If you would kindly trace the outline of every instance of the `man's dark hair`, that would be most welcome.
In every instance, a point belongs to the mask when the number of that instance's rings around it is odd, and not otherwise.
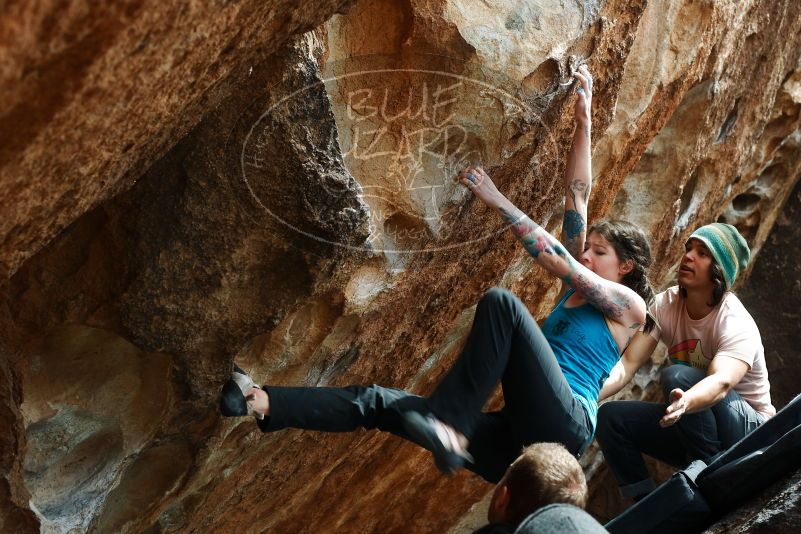
[[[505,482],[509,490],[508,521],[516,526],[537,509],[550,504],[559,503],[568,503],[582,508],[586,505],[588,489],[582,468],[576,459],[563,445],[556,443],[536,443],[523,449],[522,453],[509,468],[505,476]]]
[[[710,276],[711,280],[714,284],[711,301],[707,304],[712,308],[721,302],[726,291],[725,285],[722,272],[715,258],[710,255],[711,260],[710,271]],[[687,290],[683,287],[679,286],[679,292],[681,297],[686,299],[687,295]]]

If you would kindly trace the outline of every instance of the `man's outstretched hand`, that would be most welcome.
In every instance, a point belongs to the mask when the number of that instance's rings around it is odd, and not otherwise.
[[[684,414],[687,408],[687,402],[684,390],[677,388],[671,391],[669,397],[670,404],[667,408],[664,415],[660,420],[660,426],[665,427],[673,426]]]

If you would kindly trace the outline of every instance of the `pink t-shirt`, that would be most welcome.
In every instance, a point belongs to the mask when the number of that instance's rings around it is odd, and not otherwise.
[[[656,340],[661,340],[668,348],[668,354],[673,364],[688,365],[706,371],[713,358],[730,357],[743,361],[749,365],[749,370],[733,389],[757,411],[770,418],[776,413],[770,397],[770,387],[762,343],[759,331],[753,319],[737,297],[732,292],[726,292],[721,302],[706,316],[697,320],[690,319],[677,285],[658,294],[650,308],[651,315],[655,318],[657,325],[649,334]]]

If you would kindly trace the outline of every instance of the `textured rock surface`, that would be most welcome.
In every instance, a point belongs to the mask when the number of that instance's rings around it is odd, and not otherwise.
[[[301,6],[294,2],[200,2],[169,5],[157,2],[28,2],[5,5],[0,12],[0,140],[0,193],[4,210],[0,230],[0,271],[4,280],[64,228],[96,205],[131,187],[152,164],[174,145],[247,74],[250,65],[274,53],[290,35],[311,29],[353,2],[346,0],[321,0]],[[0,515],[3,531],[25,530],[36,524],[27,508],[28,495],[19,475],[25,447],[24,432],[13,431],[3,443],[0,491]],[[120,284],[118,268],[103,269],[115,261],[114,236],[105,235],[97,243],[102,266],[93,265],[81,272],[69,272],[75,279],[71,287],[72,311],[47,309],[47,324],[60,324],[66,314],[96,306],[108,284]],[[15,327],[9,319],[0,327],[10,343],[2,348],[2,394],[0,404],[7,429],[19,429],[20,377],[14,370],[18,341]],[[59,260],[70,260],[77,269],[89,250],[67,250]],[[102,208],[83,229],[87,231],[104,216]],[[47,271],[36,274],[47,280]]]
[[[720,218],[739,226],[758,254],[801,172],[801,6],[794,2],[562,2],[515,1],[494,7],[453,0],[365,0],[311,32],[286,42],[288,35],[318,24],[347,2],[318,2],[301,10],[288,3],[199,5],[174,14],[162,7],[140,6],[151,21],[111,8],[59,18],[19,7],[4,14],[8,35],[21,35],[2,78],[11,96],[3,113],[3,138],[22,112],[34,118],[0,151],[5,203],[0,254],[10,278],[0,368],[0,418],[16,431],[0,440],[2,518],[16,530],[86,528],[99,531],[435,531],[468,529],[483,518],[459,520],[491,487],[467,472],[448,478],[437,475],[427,454],[395,438],[364,430],[336,436],[294,431],[263,436],[250,421],[221,420],[215,411],[215,394],[233,359],[266,383],[324,385],[375,382],[429,393],[460,348],[477,298],[492,284],[510,287],[542,318],[552,304],[551,286],[494,217],[449,181],[451,171],[466,161],[479,161],[491,168],[502,190],[535,218],[555,228],[561,200],[561,174],[572,131],[569,68],[586,59],[597,80],[594,107],[596,187],[590,212],[634,219],[651,233],[658,261],[651,273],[658,286],[669,283],[684,239],[696,225]],[[605,519],[621,508],[613,486],[594,448],[584,459],[593,488],[593,513]],[[112,20],[119,26],[100,43],[70,48],[83,34],[70,29],[83,19],[88,29]],[[623,395],[654,399],[658,358]],[[41,56],[61,46],[76,51],[71,63]],[[54,96],[52,80],[62,78],[70,90]],[[791,381],[777,385],[777,399],[790,394]],[[44,34],[24,34],[42,25]]]
[[[768,533],[788,533],[797,532],[801,527],[801,472],[798,472],[778,482],[763,493],[746,503],[739,509],[731,513],[705,531],[705,534],[753,533],[757,534]]]
[[[106,500],[106,509],[115,507],[114,497],[137,472],[142,471],[144,458],[148,457],[146,469],[151,473],[161,473],[168,485],[174,484],[172,473],[185,472],[191,459],[186,451],[175,450],[171,455],[152,457],[152,441],[156,430],[161,426],[173,397],[173,387],[169,378],[169,356],[143,353],[128,342],[106,330],[72,325],[53,329],[45,338],[33,340],[28,348],[29,358],[23,384],[26,399],[22,406],[22,417],[28,424],[26,429],[27,449],[24,465],[25,483],[40,514],[49,520],[42,525],[45,530],[70,524],[85,530],[99,503]],[[122,508],[129,519],[165,491],[158,478],[150,478],[147,486],[135,488],[140,501],[127,502]],[[125,475],[110,496],[106,494],[124,469]],[[137,461],[128,466],[134,457]]]
[[[303,4],[281,0],[266,2],[195,2],[172,4],[150,1],[57,3],[44,0],[7,5],[0,14],[0,49],[4,57],[0,78],[3,96],[0,106],[0,135],[4,140],[0,153],[0,174],[4,183],[2,204],[9,207],[1,224],[0,264],[11,272],[80,215],[133,184],[150,165],[196,124],[202,116],[228,93],[231,83],[245,75],[249,66],[276,51],[289,35],[310,29],[351,4],[353,0],[320,0]]]
[[[7,303],[4,303],[0,309],[2,320],[0,331],[0,350],[3,354],[0,358],[0,421],[6,430],[0,439],[0,505],[0,528],[4,531],[34,531],[38,525],[37,517],[25,505],[31,496],[23,481],[21,455],[25,450],[25,427],[19,409],[22,398],[21,376],[13,369],[12,363],[15,359],[18,341],[12,323]]]

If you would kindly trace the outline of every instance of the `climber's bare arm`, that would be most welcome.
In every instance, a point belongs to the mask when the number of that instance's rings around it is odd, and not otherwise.
[[[509,225],[517,238],[537,263],[554,276],[566,283],[609,318],[628,327],[641,325],[645,319],[646,307],[642,298],[629,288],[623,285],[603,278],[578,262],[557,239],[530,219],[500,192],[491,179],[481,168],[471,167],[459,172],[459,180],[465,185],[484,203],[498,212]]]
[[[592,185],[591,156],[591,120],[592,78],[586,66],[581,66],[574,75],[579,83],[574,111],[576,124],[566,168],[564,185],[565,189],[565,203],[562,228],[562,242],[569,253],[577,258],[582,254],[586,238],[587,220],[587,206]]]

